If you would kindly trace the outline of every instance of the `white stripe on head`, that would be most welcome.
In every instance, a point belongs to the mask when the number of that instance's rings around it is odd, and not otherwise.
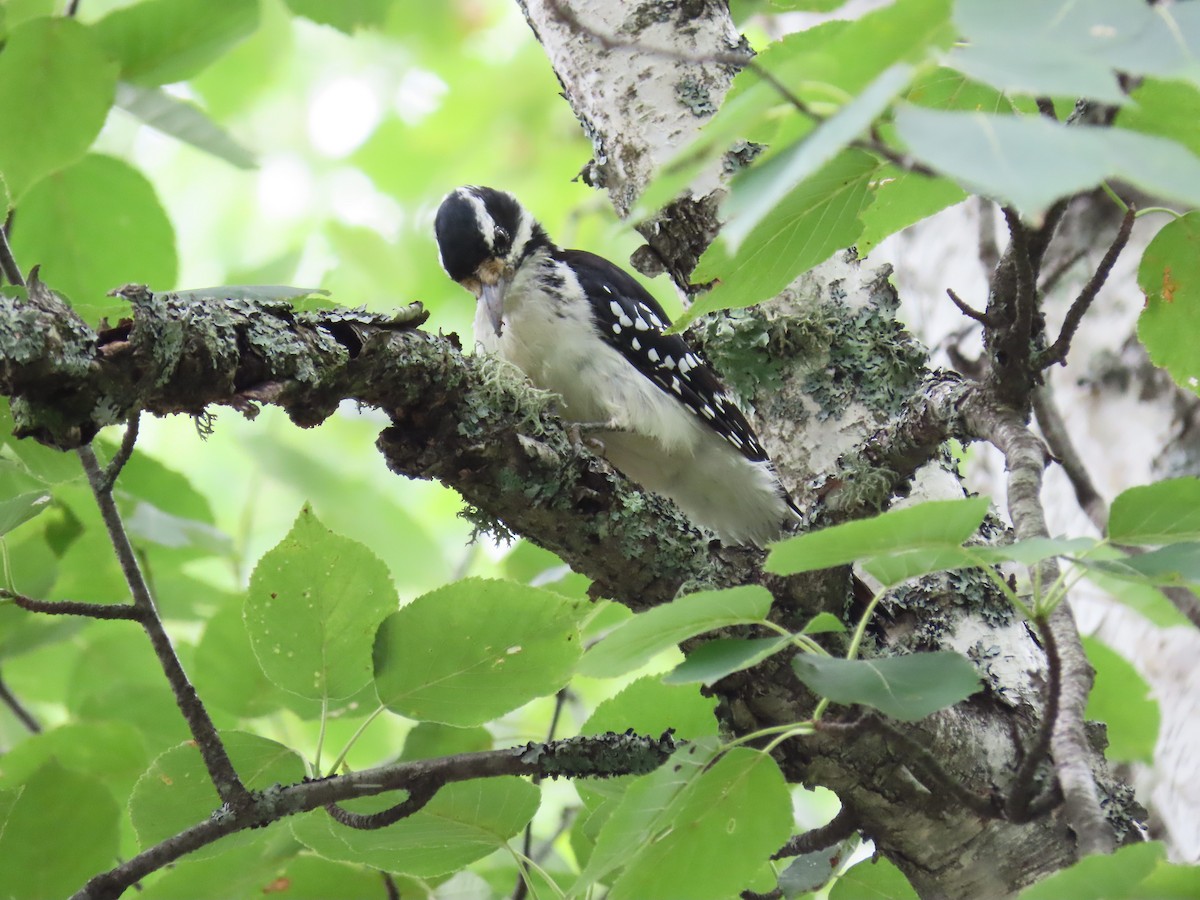
[[[516,232],[512,237],[512,244],[506,261],[514,266],[532,236],[535,220],[528,210],[518,204],[520,211],[520,218]]]
[[[474,212],[479,232],[489,250],[493,250],[494,244],[495,224],[482,199],[469,187],[458,188],[454,193],[469,203]]]

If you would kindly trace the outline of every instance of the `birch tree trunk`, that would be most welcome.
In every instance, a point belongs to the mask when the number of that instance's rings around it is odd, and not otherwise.
[[[930,578],[890,595],[881,606],[875,638],[881,650],[953,648],[975,660],[989,688],[985,693],[899,733],[861,730],[790,741],[777,756],[791,782],[831,787],[876,847],[903,871],[923,897],[1002,897],[1077,859],[1076,837],[1063,807],[1022,824],[979,815],[1007,791],[1043,716],[1046,656],[1028,628],[982,579]],[[924,419],[963,415],[967,401],[926,369],[929,357],[895,322],[898,297],[888,278],[891,267],[862,265],[851,251],[800,278],[776,299],[752,311],[718,316],[720,339],[707,344],[716,365],[756,411],[755,425],[798,500],[830,521],[882,506],[892,494],[961,495],[961,488],[939,459],[938,440],[901,456],[913,466],[896,474],[862,451],[877,429],[896,428],[911,437]],[[689,141],[720,104],[734,72],[730,54],[745,54],[724,4],[718,2],[630,3],[522,0],[522,6],[596,152],[586,171],[592,183],[606,191],[620,215],[627,215],[656,167]],[[695,260],[720,229],[716,214],[723,172],[714,171],[695,183],[691,194],[638,226],[648,244],[633,260],[646,275],[667,270],[685,293]],[[718,684],[724,726],[737,733],[808,718],[811,701],[784,666],[732,677]],[[1095,740],[1082,761],[1086,788],[1097,791],[1119,840],[1134,835],[1132,793],[1105,773],[1101,742]],[[783,613],[795,619],[824,607],[842,614],[844,595],[835,589]],[[1086,690],[1086,664],[1068,672],[1077,694]],[[761,346],[758,362],[738,368],[730,362]],[[767,390],[755,366],[778,373]],[[1054,778],[1045,766],[1041,779],[1047,791]]]

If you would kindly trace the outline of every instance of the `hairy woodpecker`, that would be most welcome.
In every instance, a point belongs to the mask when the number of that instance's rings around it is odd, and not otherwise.
[[[474,327],[477,345],[519,367],[537,387],[560,395],[563,418],[586,425],[602,446],[604,458],[641,485],[674,501],[691,520],[712,530],[725,542],[762,544],[779,536],[794,508],[759,440],[708,364],[680,336],[662,334],[671,323],[656,300],[628,273],[594,253],[558,248],[533,217],[511,194],[486,187],[466,186],[451,192],[443,201],[434,220],[440,260],[447,274],[478,298]]]

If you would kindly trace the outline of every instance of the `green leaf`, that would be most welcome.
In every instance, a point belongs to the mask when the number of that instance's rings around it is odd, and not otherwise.
[[[0,121],[6,123],[4,137],[0,144],[0,180],[4,180],[12,203],[20,202],[25,216],[24,193],[42,177],[80,159],[100,131],[114,96],[117,71],[85,28],[71,19],[61,17],[32,19],[11,30],[0,58]],[[28,267],[38,262],[36,258],[27,262],[19,253],[16,258]],[[69,223],[69,214],[61,214],[59,226]],[[13,238],[20,234],[20,228],[14,228]],[[111,207],[101,211],[111,216]]]
[[[720,637],[706,643],[692,651],[685,660],[662,677],[663,684],[688,684],[696,682],[706,685],[714,684],[726,676],[757,665],[784,649],[791,643],[791,638],[782,635],[778,637]]]
[[[449,784],[442,788],[425,807],[413,815],[383,829],[367,831],[350,829],[336,823],[321,809],[292,820],[291,829],[295,838],[318,854],[329,859],[369,865],[382,870],[430,878],[452,872],[501,848],[529,822],[539,805],[540,793],[538,788],[521,779],[508,776]],[[380,798],[370,798],[379,810],[401,801],[394,792]]]
[[[1163,628],[1177,626],[1192,627],[1190,622],[1184,614],[1157,589],[1145,583],[1144,579],[1132,581],[1124,577],[1118,578],[1098,569],[1093,564],[1084,566],[1087,579],[1106,592],[1116,600],[1139,614],[1153,624]]]
[[[1091,0],[1083,4],[1070,0],[1009,0],[1003,4],[984,0],[958,0],[954,17],[966,41],[950,55],[948,63],[1002,90],[1030,95],[1081,97],[1119,105],[1127,100],[1117,81],[1115,69],[1129,74],[1160,75],[1184,74],[1191,65],[1200,35],[1190,34],[1145,4],[1120,0]]]
[[[790,638],[785,635],[771,638],[720,638],[707,642],[690,653],[685,661],[663,677],[663,682],[668,684],[701,683],[710,686],[728,675],[754,666],[790,645]]]
[[[909,83],[913,76],[913,66],[897,64],[884,71],[861,93],[791,147],[783,150],[734,180],[729,195],[722,208],[727,220],[721,236],[734,254],[759,225],[773,213],[780,200],[833,160],[849,143],[859,137]]]
[[[1133,666],[1117,652],[1095,638],[1083,637],[1083,643],[1089,660],[1096,671],[1094,687],[1088,697],[1086,718],[1105,722],[1108,727],[1108,746],[1105,754],[1110,760],[1122,762],[1142,761],[1148,763],[1152,761],[1160,726],[1160,712],[1158,704],[1150,697],[1151,689]]]
[[[716,698],[702,696],[698,688],[663,684],[659,677],[647,676],[632,682],[616,695],[599,703],[594,711],[580,727],[580,734],[622,733],[629,729],[644,735],[658,735],[672,728],[678,739],[689,740],[717,736]]]
[[[1108,527],[1109,537],[1114,543],[1133,544],[1161,544],[1176,541],[1192,541],[1200,539],[1200,477],[1182,477],[1131,488],[1119,495],[1112,504]]]
[[[876,182],[874,188],[874,200],[861,213],[862,231],[855,244],[861,256],[866,256],[885,238],[964,199],[968,193],[950,179],[929,177],[920,174],[895,170],[889,167]]]
[[[139,3],[111,12],[92,27],[112,57],[120,62],[122,79],[141,85],[160,85],[183,81],[197,74],[253,32],[258,24],[258,4],[237,0],[143,0]]]
[[[699,316],[723,308],[747,306],[777,294],[798,275],[828,258],[831,254],[852,244],[862,229],[859,214],[872,198],[867,187],[878,165],[872,156],[856,149],[843,152],[780,200],[732,255],[724,241],[714,242],[704,254],[692,278],[699,283],[716,279],[721,283],[691,306],[676,325],[677,330]]]
[[[1011,116],[929,110],[901,104],[895,114],[897,134],[917,160],[958,181],[963,187],[1013,206],[1027,219],[1036,219],[1056,200],[1094,187],[1108,179],[1120,178],[1154,195],[1192,205],[1200,205],[1200,159],[1175,142],[1162,138],[1102,126],[1068,126],[1039,116]]]
[[[287,5],[294,13],[321,24],[332,26],[347,34],[352,34],[361,28],[378,28],[384,25],[393,6],[393,0],[340,0],[334,4],[324,0],[286,0]]]
[[[639,668],[660,652],[694,636],[725,627],[763,621],[769,613],[772,601],[771,593],[759,585],[748,585],[728,589],[701,592],[677,598],[672,602],[641,613],[619,626],[587,652],[578,666],[578,673],[595,677],[617,677]]]
[[[1164,846],[1158,842],[1146,842],[1126,845],[1107,855],[1097,854],[1087,856],[1068,868],[1058,871],[1021,892],[1018,900],[1060,900],[1068,897],[1072,900],[1113,900],[1117,898],[1140,897],[1136,887],[1153,872],[1157,864],[1165,859]]]
[[[93,325],[102,317],[114,319],[129,312],[127,302],[105,296],[110,289],[131,282],[145,282],[160,290],[170,288],[176,279],[177,267],[174,230],[150,182],[138,170],[115,158],[93,154],[37,183],[21,203],[21,222],[13,228],[12,243],[17,258],[42,265],[41,277],[50,287],[70,298],[72,307]]]
[[[391,710],[412,718],[462,726],[478,725],[515,709],[533,699],[557,692],[568,680],[581,651],[577,623],[579,607],[557,594],[498,580],[470,578],[423,595],[386,618],[377,632],[374,651],[376,687],[381,701]]]
[[[634,681],[616,695],[601,702],[579,729],[580,734],[597,735],[609,732],[623,733],[630,729],[641,735],[658,736],[670,729],[677,739],[688,740],[718,736],[715,698],[702,696],[698,685],[666,685],[658,676],[647,676]],[[622,776],[609,779],[585,779],[576,781],[575,788],[588,810],[596,810],[606,800],[619,801],[636,776]],[[597,831],[601,821],[594,821]]]
[[[716,740],[703,740],[679,749],[660,769],[635,781],[602,828],[591,857],[572,894],[578,894],[622,867],[607,896],[613,900],[654,897],[658,900],[720,900],[737,894],[754,876],[761,865],[786,839],[792,827],[791,801],[782,775],[771,756],[746,748],[735,748],[714,761],[721,746]]]
[[[305,718],[317,718],[320,714],[320,702],[299,697],[278,687],[266,676],[255,655],[242,613],[241,604],[221,607],[209,618],[195,651],[193,682],[206,704],[240,717],[251,718],[266,715],[287,707]]]
[[[7,534],[26,522],[31,520],[47,509],[52,499],[49,493],[42,491],[32,491],[23,493],[9,499],[0,501],[0,537]]]
[[[158,88],[147,88],[123,82],[117,85],[116,106],[153,128],[227,162],[239,169],[254,169],[257,164],[253,153],[239,144],[196,105],[173,96]]]
[[[95,778],[65,769],[55,761],[50,761],[37,771],[24,786],[9,811],[6,824],[0,831],[0,872],[4,873],[2,891],[6,898],[44,898],[69,896],[81,888],[88,878],[113,866],[118,851],[119,807],[107,789]],[[47,851],[57,847],[70,849],[56,856],[48,865]]]
[[[156,759],[137,783],[129,801],[129,814],[141,846],[145,849],[189,827],[206,821],[222,804],[194,741],[189,741],[168,750]],[[276,784],[288,785],[301,782],[306,774],[303,762],[295,753],[283,745],[252,734],[231,731],[221,733],[220,737],[241,780],[250,790],[261,790]],[[254,840],[255,832],[245,831],[223,838],[221,842],[192,852],[191,858],[210,857]]]
[[[1130,102],[1118,112],[1116,123],[1119,127],[1148,134],[1153,134],[1176,141],[1189,149],[1192,153],[1200,155],[1200,89],[1184,82],[1147,78],[1131,92]]]
[[[827,633],[843,633],[848,630],[840,618],[829,612],[819,612],[801,629],[801,634],[809,635]]]
[[[776,574],[792,574],[846,564],[858,559],[909,550],[946,547],[955,548],[976,532],[989,508],[988,498],[977,497],[946,501],[934,501],[883,513],[872,518],[855,521],[790,538],[773,546],[767,559],[766,570]]]
[[[399,760],[404,761],[426,760],[455,754],[481,751],[493,749],[494,740],[489,730],[482,726],[470,728],[460,728],[433,722],[419,722],[406,736]]]
[[[837,879],[829,895],[830,900],[863,900],[867,898],[882,900],[918,900],[918,895],[898,868],[886,858],[879,857],[858,863]]]
[[[1155,585],[1171,586],[1200,584],[1200,542],[1171,544],[1142,554],[1131,555],[1123,559],[1099,561],[1095,565],[1116,576],[1138,580]]]
[[[872,558],[862,563],[863,569],[886,586],[895,586],[909,579],[933,572],[948,571],[964,568],[972,568],[980,564],[967,548],[951,546],[918,549]]]
[[[865,704],[901,721],[916,721],[934,712],[951,706],[982,689],[978,674],[970,660],[949,650],[895,657],[850,660],[799,653],[793,660],[793,671],[815,693],[843,705]]]
[[[1065,539],[1038,538],[1001,545],[976,545],[961,547],[948,546],[925,548],[872,558],[863,564],[864,569],[884,584],[891,586],[928,573],[978,567],[1006,562],[1017,562],[1030,566],[1048,557],[1074,555],[1094,548],[1098,542],[1089,538]]]
[[[396,596],[386,566],[362,545],[330,532],[305,505],[288,535],[262,558],[252,574],[244,608],[245,624],[262,671],[278,686],[297,695],[312,699],[348,697],[371,682],[371,650],[376,627],[396,605]]]
[[[140,736],[132,724],[120,721],[102,722],[71,722],[30,737],[6,752],[0,777],[0,788],[20,787],[42,766],[52,760],[70,771],[96,779],[108,789],[116,801],[123,805],[127,800],[137,780],[145,770],[149,761]]]
[[[1200,333],[1200,212],[1193,211],[1166,224],[1152,240],[1144,252],[1137,276],[1139,286],[1146,295],[1146,304],[1138,321],[1138,335],[1154,363],[1166,369],[1179,386],[1200,395],[1200,355],[1196,351],[1197,337]]]

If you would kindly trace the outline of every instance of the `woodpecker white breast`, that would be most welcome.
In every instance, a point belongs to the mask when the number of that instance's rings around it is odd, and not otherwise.
[[[441,262],[448,275],[472,292],[478,300],[475,327],[477,345],[517,365],[537,387],[559,394],[564,418],[593,426],[608,461],[645,487],[674,501],[692,520],[715,531],[724,542],[761,544],[777,537],[792,514],[790,502],[763,447],[709,365],[679,336],[662,334],[671,323],[657,302],[633,277],[609,261],[585,251],[558,249],[535,219],[509,193],[471,185],[454,190],[442,201],[434,224]]]

